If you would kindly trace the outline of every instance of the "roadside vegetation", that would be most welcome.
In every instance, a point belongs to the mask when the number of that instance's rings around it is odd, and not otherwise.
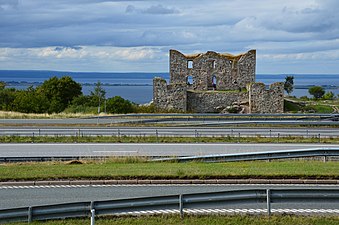
[[[106,98],[106,92],[99,81],[94,86],[93,91],[88,95],[83,95],[81,85],[68,76],[60,77],[53,77],[43,82],[41,86],[35,87],[31,86],[24,90],[7,87],[5,82],[0,81],[0,118],[74,118],[91,115],[96,115],[136,113],[174,113],[178,111],[164,111],[155,108],[153,104],[138,105],[117,95],[111,98]],[[288,95],[285,99],[285,113],[294,113],[298,112],[305,113],[333,113],[339,111],[339,99],[331,91],[325,92],[323,87],[315,86],[309,88],[309,93],[314,97],[312,98],[305,96],[298,98],[290,96],[294,89],[294,76],[286,76],[284,85],[284,89]]]
[[[14,163],[0,164],[0,181],[45,180],[66,180],[89,179],[97,180],[100,179],[115,179],[119,180],[124,179],[257,179],[261,178],[274,179],[339,179],[339,163],[334,161],[325,162],[312,160],[296,160],[259,161],[237,162],[214,163],[194,162],[183,163],[171,162],[149,162],[144,158],[128,157],[126,158],[111,158],[99,160],[60,162],[55,161],[51,162],[29,163]]]
[[[288,225],[292,224],[313,225],[337,225],[339,222],[339,216],[308,216],[286,215],[274,215],[269,217],[265,216],[247,215],[187,215],[182,219],[177,215],[161,215],[159,216],[142,216],[102,217],[96,220],[96,225],[137,225],[141,224],[154,225],[162,224],[171,225],[175,225],[179,224],[186,225],[192,224],[197,225],[238,225]],[[58,220],[38,222],[33,222],[29,224],[36,225],[42,224],[47,225],[78,225],[89,224],[89,218],[82,219],[74,219]],[[9,223],[15,225],[26,225],[27,223]]]
[[[0,136],[0,143],[330,143],[335,144],[339,143],[339,139],[336,137],[324,137],[317,135],[309,135],[309,137],[293,136],[280,136],[264,137],[259,135],[252,137],[246,137],[235,135],[231,136],[229,135],[222,137],[205,137],[201,136],[193,137],[184,137],[144,136],[143,135],[137,136],[123,136],[125,135],[117,136],[114,135],[110,136],[85,136],[81,135],[69,136],[38,136],[38,133],[33,136]]]
[[[29,114],[56,114],[60,113],[73,115],[78,113],[87,114],[98,114],[103,112],[108,113],[117,113],[121,114],[128,113],[150,113],[155,112],[154,106],[152,104],[146,105],[138,105],[133,103],[118,96],[106,99],[106,92],[99,81],[96,83],[94,88],[89,95],[83,95],[81,85],[68,76],[64,76],[60,78],[53,77],[43,82],[42,86],[35,87],[31,86],[24,90],[20,90],[13,88],[7,88],[5,83],[0,81],[0,110],[8,112],[12,111]]]

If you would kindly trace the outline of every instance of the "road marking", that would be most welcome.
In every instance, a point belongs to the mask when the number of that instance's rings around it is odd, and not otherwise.
[[[245,189],[246,189],[247,185],[248,187],[255,186],[263,186],[268,187],[266,186],[274,187],[276,186],[281,187],[283,186],[286,187],[332,187],[339,188],[339,186],[337,185],[325,184],[319,185],[321,184],[311,184],[307,185],[303,184],[247,184],[243,185],[239,184],[101,184],[97,185],[93,184],[86,184],[82,185],[37,185],[31,186],[33,185],[25,186],[0,186],[0,190],[3,189],[23,189],[54,188],[89,188],[87,187],[95,188],[118,187],[188,187],[206,186],[223,187],[230,187],[234,186],[239,187],[239,186]]]
[[[94,153],[138,153],[138,151],[91,151]]]
[[[236,213],[245,214],[267,214],[267,209],[232,209],[215,208],[211,209],[183,209],[184,213],[189,214],[232,214]],[[272,209],[271,212],[274,213],[283,213],[304,214],[339,214],[339,209],[288,209],[284,208],[286,209]],[[179,213],[179,210],[175,209],[170,209],[172,210],[166,209],[168,210],[153,210],[137,211],[133,211],[121,213],[117,213],[116,215],[135,215],[156,214],[175,214]]]

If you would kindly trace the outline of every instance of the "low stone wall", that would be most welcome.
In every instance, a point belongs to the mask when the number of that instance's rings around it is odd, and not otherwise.
[[[283,113],[284,109],[284,83],[282,82],[278,82],[270,85],[269,89],[266,90],[265,84],[261,83],[252,83],[248,85],[249,95],[249,113]]]
[[[168,85],[165,79],[158,77],[157,77],[153,79],[153,101],[155,105],[156,108],[161,109],[180,111],[184,112],[186,111],[187,99],[187,84],[185,83],[175,83]]]
[[[241,102],[248,101],[248,92],[225,92],[211,91],[205,92],[187,91],[187,111],[191,112],[204,113],[216,113],[221,111],[221,109],[225,109],[227,106],[231,106],[235,103],[240,103]]]

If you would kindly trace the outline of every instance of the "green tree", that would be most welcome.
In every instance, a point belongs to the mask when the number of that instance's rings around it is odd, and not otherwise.
[[[6,83],[4,81],[0,81],[0,90],[4,90],[6,86]]]
[[[27,113],[47,113],[50,105],[48,98],[44,95],[40,93],[37,93],[35,89],[31,86],[32,87],[27,88],[27,90],[17,91],[16,94],[15,98],[13,102],[13,110],[20,112]]]
[[[323,96],[323,99],[326,100],[333,100],[335,97],[334,93],[332,91],[328,91],[330,92],[326,92]]]
[[[315,99],[320,99],[325,93],[324,89],[322,88],[324,87],[318,86],[312,86],[314,87],[310,87],[308,91],[309,91],[310,94],[314,96]]]
[[[110,98],[107,101],[107,112],[112,113],[129,113],[134,112],[134,108],[132,103],[129,101],[119,96],[114,96],[116,97]]]
[[[98,108],[98,113],[100,113],[102,103],[105,101],[105,97],[106,93],[105,89],[102,86],[102,84],[99,80],[95,85],[94,91],[93,92],[92,90],[90,95],[95,103],[97,104]]]
[[[16,90],[13,88],[2,88],[4,89],[0,89],[0,109],[5,110],[12,110],[14,99],[15,101],[16,94]]]
[[[294,76],[287,76],[285,78],[284,89],[287,93],[289,96],[291,92],[292,94],[294,87]]]
[[[51,107],[49,110],[50,114],[52,112],[60,112],[64,110],[71,102],[74,98],[82,94],[82,88],[80,84],[74,81],[71,77],[68,76],[64,76],[59,79],[59,78],[55,76],[45,81],[44,82],[41,86],[37,88],[37,93],[40,94],[45,95],[51,102]]]

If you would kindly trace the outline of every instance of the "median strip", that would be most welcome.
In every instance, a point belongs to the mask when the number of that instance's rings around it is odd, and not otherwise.
[[[322,185],[335,185],[339,184],[339,180],[322,180],[312,179],[314,180],[306,179],[220,179],[198,180],[179,180],[174,180],[61,180],[47,181],[49,180],[41,181],[16,181],[0,182],[0,187],[15,186],[35,186],[58,185],[184,185],[182,184],[189,185],[203,185],[210,184],[231,185],[244,184],[263,185],[269,184],[272,185],[282,185],[280,184],[292,185],[315,184]]]

